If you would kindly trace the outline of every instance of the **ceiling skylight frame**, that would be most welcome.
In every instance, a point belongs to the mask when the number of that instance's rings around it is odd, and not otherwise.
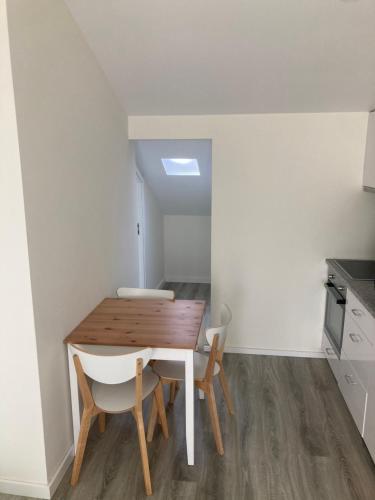
[[[171,176],[200,176],[200,172],[199,165],[197,159],[193,158],[162,158],[161,161],[163,165],[166,175]]]

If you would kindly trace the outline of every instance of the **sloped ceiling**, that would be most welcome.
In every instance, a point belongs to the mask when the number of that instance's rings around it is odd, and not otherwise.
[[[157,199],[162,213],[166,215],[211,215],[211,140],[146,140],[144,141],[136,141],[136,159],[138,167],[145,180]],[[198,160],[201,176],[167,176],[161,162],[161,158],[194,158]]]
[[[273,112],[313,112],[369,110],[375,106],[375,0],[369,0],[104,0],[65,0],[126,110],[129,115],[202,114]]]

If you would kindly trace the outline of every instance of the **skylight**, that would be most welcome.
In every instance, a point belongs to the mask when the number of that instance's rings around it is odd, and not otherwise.
[[[163,164],[165,171],[167,175],[176,176],[199,176],[200,172],[198,162],[196,159],[182,158],[172,158],[168,159],[163,159],[161,160]]]

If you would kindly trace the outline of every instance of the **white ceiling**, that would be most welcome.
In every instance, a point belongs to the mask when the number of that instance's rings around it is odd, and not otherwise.
[[[135,142],[136,159],[138,167],[145,180],[158,200],[162,213],[168,215],[211,215],[211,140],[145,140]],[[194,158],[198,160],[201,176],[167,176],[161,162],[161,158]]]
[[[375,106],[375,0],[109,0],[65,0],[107,75],[128,114],[212,114],[270,112],[311,112],[367,110]]]

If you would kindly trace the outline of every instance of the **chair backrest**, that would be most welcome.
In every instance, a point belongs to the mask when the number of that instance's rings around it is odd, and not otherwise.
[[[214,371],[215,365],[218,355],[218,344],[220,336],[220,334],[219,333],[215,333],[212,338],[211,350],[206,368],[205,375],[205,382],[206,382],[210,383],[212,380],[214,375]]]
[[[92,379],[105,384],[117,384],[122,383],[134,378],[137,372],[137,359],[143,359],[143,367],[145,367],[151,358],[152,348],[147,348],[134,350],[125,353],[120,351],[116,353],[114,346],[106,351],[100,346],[101,350],[99,354],[92,352],[91,346],[86,350],[84,345],[69,345],[69,348],[74,356],[78,356],[84,373]]]
[[[229,307],[226,303],[223,303],[221,306],[220,315],[221,325],[223,325],[228,326],[232,319],[232,313]]]
[[[227,325],[223,325],[218,327],[213,327],[206,329],[206,338],[210,346],[212,347],[214,338],[217,334],[217,348],[218,352],[222,352],[224,348],[227,334]]]
[[[228,305],[224,303],[221,306],[220,315],[220,319],[221,323],[219,326],[206,329],[206,339],[210,346],[212,346],[213,340],[215,335],[218,335],[217,348],[218,353],[218,357],[222,356],[225,345],[227,334],[227,328],[232,319],[232,314],[230,309]]]
[[[173,301],[175,300],[175,296],[174,291],[168,290],[151,289],[135,288],[126,288],[122,287],[117,289],[117,296],[120,298],[125,298],[132,299],[136,298],[149,299],[161,299]]]

